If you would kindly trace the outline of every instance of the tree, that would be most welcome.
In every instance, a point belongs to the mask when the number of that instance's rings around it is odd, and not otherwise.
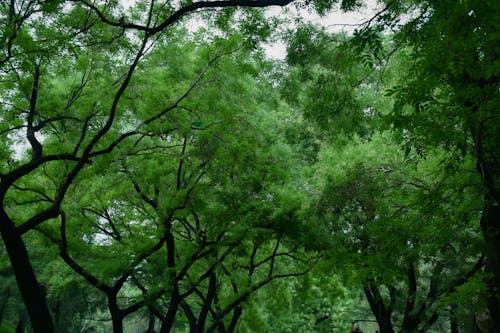
[[[0,214],[0,231],[22,296],[35,332],[53,332],[53,325],[44,295],[30,261],[22,235],[60,216],[64,200],[83,170],[102,158],[110,157],[122,142],[140,134],[121,126],[127,124],[124,97],[143,58],[156,41],[168,37],[168,30],[187,15],[200,9],[209,8],[285,6],[292,1],[248,1],[244,0],[189,3],[179,6],[140,2],[129,12],[125,12],[118,3],[97,4],[85,1],[66,2],[60,1],[46,2],[34,0],[21,2],[11,1],[2,4],[0,16],[2,20],[0,64],[3,75],[2,84],[2,162],[0,192],[2,207]],[[33,204],[30,210],[16,206],[12,199],[18,191],[28,191],[38,198],[38,205]],[[15,141],[23,137],[30,150],[31,157],[17,158],[12,148]],[[177,102],[169,106],[161,105],[152,114],[150,122],[156,122],[169,109],[176,109],[184,96],[179,94]],[[315,7],[322,12],[332,7],[333,2],[317,2]],[[34,186],[29,188],[18,187],[23,182]],[[347,6],[354,1],[343,1]]]
[[[493,331],[497,332],[499,274],[498,249],[498,123],[497,4],[492,1],[386,1],[383,8],[350,37],[344,34],[332,35],[306,25],[290,34],[289,54],[282,74],[254,52],[274,29],[259,8],[273,5],[286,6],[293,0],[235,0],[183,3],[137,1],[127,10],[118,2],[14,0],[0,4],[0,97],[0,202],[0,231],[2,238],[0,319],[21,331],[27,322],[23,313],[14,318],[7,308],[21,305],[13,289],[14,279],[35,332],[51,332],[63,322],[60,315],[75,316],[85,310],[104,311],[93,302],[105,296],[114,331],[121,332],[126,318],[147,316],[150,332],[159,319],[162,333],[175,329],[230,332],[249,324],[251,318],[265,318],[252,305],[252,297],[269,300],[260,289],[284,277],[313,276],[315,288],[319,282],[311,271],[320,248],[327,257],[338,259],[344,272],[353,267],[383,332],[393,332],[393,322],[400,322],[403,331],[425,330],[443,318],[445,306],[453,313],[471,313],[458,302],[485,278],[490,288],[489,306]],[[311,311],[293,321],[311,330],[327,329],[325,291],[310,287],[320,299],[306,301]],[[61,311],[62,303],[70,303],[64,284],[92,291],[74,313]],[[470,241],[480,223],[486,246],[486,277],[476,274],[482,263],[478,243]],[[310,7],[322,15],[338,2],[315,1],[295,4]],[[196,32],[184,25],[191,16],[206,24]],[[381,124],[395,129],[396,137],[374,134]],[[47,266],[53,265],[69,279],[52,280]],[[358,1],[340,1],[343,10],[356,8]],[[475,159],[477,176],[470,176],[470,159]],[[394,36],[382,36],[385,27],[395,31]],[[405,155],[394,147],[398,144],[406,148]],[[297,289],[289,284],[290,300]],[[386,67],[392,56],[399,63]],[[388,96],[378,96],[389,85]],[[401,14],[413,13],[400,22]],[[460,326],[452,319],[453,331]],[[397,238],[386,238],[398,230]]]
[[[268,293],[264,290],[256,295],[246,307],[245,312],[252,315],[242,318],[241,328],[247,328],[247,331],[268,331],[284,333],[289,332],[318,332],[349,331],[352,319],[367,318],[370,314],[369,308],[365,306],[357,285],[350,285],[348,281],[340,276],[338,266],[332,266],[330,261],[322,260],[305,276],[276,282],[272,293]]]
[[[282,126],[267,105],[273,102],[273,96],[265,98],[264,87],[250,83],[252,79],[241,75],[252,66],[241,59],[232,59],[227,55],[210,66],[223,66],[226,70],[221,72],[208,68],[202,85],[179,105],[187,113],[168,115],[161,129],[152,129],[137,140],[122,144],[112,160],[101,166],[95,164],[86,170],[85,178],[74,185],[92,190],[67,198],[68,210],[61,226],[61,239],[51,236],[60,245],[62,258],[92,285],[106,294],[115,332],[121,332],[125,317],[145,306],[150,306],[162,323],[162,331],[169,332],[178,321],[179,306],[184,311],[192,330],[203,330],[209,313],[219,324],[227,314],[237,313],[229,326],[233,331],[240,313],[239,305],[255,291],[275,279],[302,274],[308,266],[286,270],[281,261],[298,259],[300,251],[284,246],[284,239],[273,242],[276,232],[285,233],[282,224],[286,222],[291,230],[298,221],[293,216],[299,197],[287,202],[295,169],[280,164],[276,150],[285,161],[293,160],[291,153],[279,137],[263,128]],[[159,49],[150,55],[152,63],[145,63],[154,73],[144,69],[133,88],[135,94],[142,94],[155,76],[159,80],[178,71],[178,67],[163,66],[154,61],[163,61],[166,50]],[[157,97],[168,93],[168,87],[158,88],[149,101],[145,95],[133,118],[140,118],[142,109],[149,110]],[[236,99],[223,101],[221,94],[236,90],[240,99],[252,101],[260,97],[258,105],[242,105]],[[232,285],[233,299],[224,307],[221,291],[226,285]],[[263,116],[267,112],[265,126],[256,131],[256,120]],[[119,302],[125,288],[136,297]],[[193,303],[193,296],[200,297],[203,305],[199,311]],[[267,268],[266,273],[253,283],[257,272]],[[164,131],[161,137],[150,136],[153,130]],[[66,230],[72,220],[71,238]],[[215,299],[220,308],[213,309]],[[206,50],[200,49],[199,53],[204,56]],[[218,111],[207,112],[212,107]],[[157,71],[164,67],[166,72]]]
[[[398,140],[409,155],[417,153],[424,157],[438,147],[454,152],[447,157],[447,167],[458,168],[470,155],[476,159],[476,168],[483,180],[483,214],[480,222],[487,245],[486,254],[486,270],[494,276],[489,281],[491,292],[489,303],[490,321],[493,327],[499,326],[494,318],[499,318],[498,271],[498,220],[498,151],[494,142],[498,142],[498,95],[498,27],[497,19],[499,8],[495,2],[466,1],[458,4],[453,1],[444,1],[437,3],[429,1],[385,1],[385,6],[372,18],[366,21],[361,28],[355,31],[353,41],[362,61],[368,65],[374,64],[386,75],[387,56],[396,55],[395,75],[384,84],[392,87],[386,90],[389,96],[395,97],[393,111],[388,115],[387,109],[382,113],[399,134]],[[315,35],[307,32],[299,45],[299,51],[314,49]],[[390,31],[393,36],[388,40],[395,48],[385,52],[383,32]],[[311,89],[313,100],[324,99],[324,94],[316,99],[314,93],[326,85],[319,80]],[[325,109],[317,106],[325,103],[318,103],[311,111],[321,114]],[[335,109],[326,115],[336,115]],[[336,98],[335,102],[341,102],[342,98]],[[330,86],[339,85],[337,81]],[[345,106],[340,111],[350,108]]]
[[[486,254],[486,270],[494,276],[489,282],[491,293],[488,307],[491,314],[492,332],[500,332],[500,324],[496,318],[500,318],[500,296],[498,292],[500,284],[499,239],[499,208],[498,182],[499,158],[496,144],[499,140],[499,122],[497,109],[499,101],[498,86],[498,21],[499,5],[494,1],[470,1],[457,3],[453,1],[442,1],[438,3],[423,1],[416,4],[414,8],[418,15],[403,26],[397,38],[410,48],[406,58],[410,64],[392,92],[397,97],[392,119],[396,128],[403,130],[402,137],[409,149],[420,149],[423,153],[430,147],[443,147],[456,153],[449,163],[470,153],[476,160],[476,168],[483,181],[484,191],[484,206],[481,221],[482,233],[487,245]],[[404,8],[403,4],[397,3],[391,10],[395,13]]]
[[[442,152],[423,160],[405,160],[404,155],[387,136],[373,136],[370,142],[358,142],[341,150],[325,153],[326,170],[322,170],[328,177],[317,208],[331,230],[331,237],[339,244],[331,256],[338,261],[340,247],[340,255],[346,262],[340,266],[356,276],[362,285],[368,302],[382,332],[403,332],[428,332],[443,314],[445,299],[463,285],[477,282],[473,278],[480,270],[484,264],[481,256],[482,244],[476,241],[480,232],[476,226],[480,215],[479,182],[472,169],[442,172],[439,162],[447,157]],[[344,164],[343,170],[334,170],[341,160]]]

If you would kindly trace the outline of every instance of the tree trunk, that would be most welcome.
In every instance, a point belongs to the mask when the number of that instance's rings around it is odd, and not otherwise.
[[[385,317],[383,317],[379,319],[381,320],[377,319],[379,327],[379,332],[382,333],[394,333],[394,328],[393,330],[392,324],[390,319],[384,316]]]
[[[170,299],[170,303],[166,314],[161,326],[160,333],[169,333],[171,330],[173,326],[179,305],[181,300],[177,286],[174,286],[174,290],[172,292]]]
[[[17,284],[30,319],[32,328],[34,333],[53,333],[54,329],[50,313],[43,290],[37,280],[33,269],[24,243],[21,237],[18,233],[12,220],[8,217],[2,207],[0,210],[0,232],[6,248],[12,268],[16,278]]]
[[[170,278],[173,284],[172,289],[170,296],[170,301],[167,312],[161,326],[160,333],[166,333],[170,332],[174,323],[175,319],[181,300],[182,300],[180,295],[178,286],[176,280],[177,278],[175,270],[175,240],[171,230],[172,226],[171,221],[171,217],[169,217],[166,222],[166,237],[165,244],[167,252],[167,267],[170,271]],[[180,185],[178,180],[178,190]]]
[[[115,294],[113,295],[108,295],[108,306],[110,313],[112,319],[113,333],[123,333],[123,317],[122,313],[117,304],[116,296]]]
[[[17,323],[15,333],[24,333],[24,320],[22,312],[20,315],[19,313],[19,318]]]
[[[232,318],[229,326],[227,330],[227,333],[233,333],[235,330],[239,319],[242,314],[243,309],[242,308],[241,306],[237,306],[234,310]]]
[[[459,328],[457,323],[455,319],[453,318],[451,318],[450,321],[450,332],[453,333],[459,333]]]
[[[205,323],[215,295],[217,287],[216,282],[216,275],[212,272],[210,276],[207,294],[203,305],[200,311],[197,322],[197,327],[194,333],[203,333],[205,330]]]
[[[390,311],[385,307],[384,302],[377,287],[373,285],[372,281],[365,281],[364,291],[372,312],[376,318],[379,326],[380,333],[394,333],[394,330],[392,326],[391,315]]]
[[[181,308],[182,308],[185,315],[188,320],[190,331],[191,332],[195,332],[197,325],[197,320],[194,314],[189,305],[185,300],[182,300],[180,303]]]
[[[486,205],[481,220],[481,225],[484,238],[485,239],[487,248],[486,253],[486,271],[492,274],[492,278],[487,282],[490,288],[491,292],[489,296],[487,304],[491,319],[491,329],[488,333],[500,333],[500,250],[500,207],[494,202],[494,199],[488,198],[486,200]]]
[[[156,320],[154,313],[150,312],[149,313],[149,321],[148,328],[147,332],[150,333],[155,333],[155,318]]]
[[[459,328],[457,320],[457,305],[451,305],[449,311],[450,319],[449,317],[450,323],[450,333],[459,333]]]
[[[477,156],[476,166],[486,190],[484,198],[484,208],[480,222],[483,235],[486,245],[486,272],[491,273],[493,278],[486,281],[491,293],[488,298],[487,304],[491,317],[491,328],[488,333],[500,333],[500,190],[497,183],[500,178],[500,156],[496,139],[499,128],[496,117],[490,117],[498,112],[494,107],[490,109],[487,105],[495,99],[490,93],[497,93],[499,78],[494,76],[490,82],[479,79],[472,78],[469,74],[465,74],[465,82],[469,84],[471,89],[480,89],[483,95],[480,101],[468,100],[464,103],[466,107],[472,108],[473,113],[478,115],[477,122],[471,132],[475,145],[475,152]],[[475,59],[475,65],[481,66],[481,60]]]

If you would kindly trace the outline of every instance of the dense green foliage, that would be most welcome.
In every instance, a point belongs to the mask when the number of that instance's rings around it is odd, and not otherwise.
[[[291,0],[235,0],[203,2],[137,1],[11,1],[0,3],[0,290],[0,332],[349,332],[352,320],[359,320],[364,332],[500,332],[500,243],[499,78],[500,6],[497,1],[379,1],[376,13],[353,32],[332,33],[320,27],[298,21],[289,27],[260,7],[289,5]],[[334,9],[353,11],[363,5],[362,1],[294,1],[296,7],[323,15]],[[281,35],[288,49],[284,61],[268,59],[261,46]]]

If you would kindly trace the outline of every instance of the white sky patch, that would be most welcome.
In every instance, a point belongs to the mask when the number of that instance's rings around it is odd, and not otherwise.
[[[366,5],[354,11],[348,12],[342,12],[339,10],[334,11],[323,17],[318,16],[320,15],[309,13],[300,13],[305,19],[311,22],[325,27],[327,31],[331,33],[338,32],[343,32],[352,33],[355,29],[375,16],[380,9],[375,0],[366,0]]]
[[[332,33],[341,33],[339,32],[351,33],[376,15],[380,8],[376,0],[368,0],[364,6],[354,11],[348,12],[343,12],[339,9],[333,10],[326,15],[321,16],[311,10],[301,9],[296,9],[293,5],[283,8],[275,6],[267,8],[266,17],[277,17],[287,19],[292,22],[301,17],[304,22],[324,27],[327,32]],[[268,43],[263,46],[266,53],[271,59],[283,60],[286,56],[286,45],[282,40],[278,40],[271,43]]]
[[[8,136],[12,143],[11,147],[13,152],[12,158],[17,161],[20,161],[25,158],[27,150],[31,148],[31,146],[27,138],[26,133],[26,128],[21,130],[10,133]],[[38,132],[34,133],[36,139],[43,144],[44,136]]]
[[[353,11],[349,12],[343,12],[339,9],[333,10],[326,15],[321,16],[310,10],[302,9],[298,9],[292,4],[285,7],[273,6],[267,7],[266,12],[266,17],[277,17],[285,19],[292,23],[297,18],[302,18],[305,22],[315,24],[324,27],[329,33],[342,32],[351,33],[374,16],[380,8],[376,0],[366,0],[364,6]],[[279,60],[283,60],[286,56],[286,44],[281,40],[278,39],[270,43],[263,45],[266,54],[271,58]],[[189,29],[193,31],[203,26],[203,22],[195,19],[188,22]],[[137,0],[122,0],[122,5],[126,10],[135,4]]]

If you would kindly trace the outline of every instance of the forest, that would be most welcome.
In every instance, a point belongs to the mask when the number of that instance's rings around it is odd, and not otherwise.
[[[500,0],[0,0],[0,333],[190,333],[327,333],[358,332],[371,333],[500,333]],[[371,7],[371,16],[347,29],[332,29],[305,19],[303,13],[325,17],[334,12],[354,13]],[[281,59],[270,57],[265,48],[281,43],[286,49]]]

